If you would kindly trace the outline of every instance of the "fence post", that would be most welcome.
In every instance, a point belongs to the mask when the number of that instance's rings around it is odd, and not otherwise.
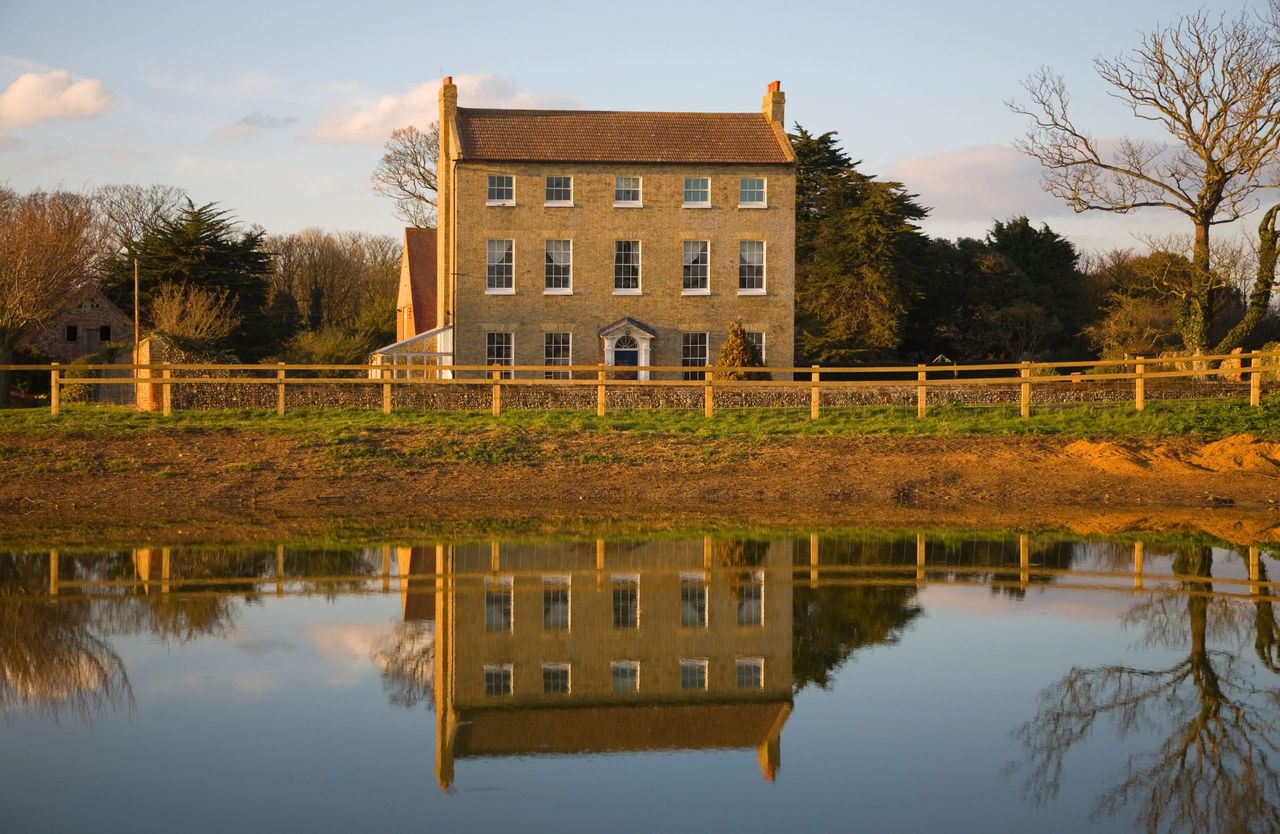
[[[714,406],[713,383],[714,371],[705,371],[704,399],[704,416],[707,418],[712,418],[714,414]]]
[[[171,384],[172,370],[166,367],[162,371],[162,412],[163,416],[168,417],[172,415],[172,401]]]
[[[50,408],[52,416],[58,416],[60,412],[60,380],[61,374],[60,367],[60,363],[54,362],[51,366],[51,375]]]
[[[391,378],[386,367],[383,367],[381,374],[383,381],[382,392],[383,396],[382,409],[384,414],[391,415],[392,407],[392,387]]]
[[[597,372],[596,413],[597,417],[604,417],[606,410],[607,398],[606,387],[604,384],[606,376],[605,366],[601,364]]]
[[[1250,406],[1255,407],[1260,406],[1261,398],[1262,359],[1258,351],[1254,351],[1251,356],[1250,361]]]
[[[493,381],[492,390],[492,415],[497,418],[501,413],[501,386],[500,382],[501,374],[500,370],[492,370],[492,377]]]
[[[810,416],[811,420],[817,420],[820,416],[820,373],[818,365],[813,365],[811,372],[810,407]]]
[[[1030,362],[1024,360],[1021,364],[1020,373],[1021,382],[1020,387],[1020,416],[1027,419],[1030,416],[1031,404],[1031,390],[1030,375],[1031,371]]]
[[[285,372],[284,368],[285,362],[278,363],[277,378],[277,416],[284,416],[286,409],[286,403]]]
[[[1135,407],[1136,411],[1141,412],[1145,410],[1145,359],[1140,355],[1135,357]]]
[[[926,365],[920,363],[917,367],[917,377],[918,385],[916,393],[917,395],[917,419],[925,419],[927,407],[926,396],[926,384],[927,374]]]

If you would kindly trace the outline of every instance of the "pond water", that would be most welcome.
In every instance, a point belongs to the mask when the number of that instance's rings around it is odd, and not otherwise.
[[[1272,604],[1275,548],[1171,537],[1115,540],[933,530],[637,537],[472,539],[328,546],[69,548],[0,554],[0,831],[635,831],[1280,831],[1280,632]]]

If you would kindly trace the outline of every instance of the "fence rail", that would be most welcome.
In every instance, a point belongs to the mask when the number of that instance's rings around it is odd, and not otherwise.
[[[49,373],[51,414],[58,415],[66,386],[134,385],[137,407],[172,414],[174,389],[180,386],[275,386],[277,414],[285,414],[290,386],[353,386],[381,388],[383,412],[391,413],[396,389],[426,386],[461,389],[489,388],[491,413],[501,414],[504,388],[596,389],[596,414],[606,414],[609,388],[701,390],[704,415],[714,416],[717,392],[767,390],[807,395],[812,420],[821,417],[824,393],[888,388],[911,390],[919,419],[927,417],[931,389],[944,392],[955,387],[1017,388],[1021,417],[1030,417],[1035,389],[1064,385],[1090,386],[1099,383],[1132,383],[1132,403],[1139,412],[1145,408],[1148,382],[1177,379],[1247,383],[1249,405],[1260,406],[1263,379],[1280,375],[1280,350],[1243,354],[1193,355],[1061,362],[833,367],[608,366],[602,365],[436,365],[411,368],[381,364],[221,364],[217,363],[131,364],[30,364],[0,365],[0,371]]]

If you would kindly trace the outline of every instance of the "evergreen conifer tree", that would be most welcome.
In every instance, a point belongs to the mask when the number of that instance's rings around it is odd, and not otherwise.
[[[722,368],[764,367],[763,359],[753,342],[748,338],[740,318],[732,322],[729,328],[727,337],[720,350],[716,365]],[[719,371],[720,378],[733,380],[750,379],[768,379],[772,377],[766,372],[752,372],[740,371]]]
[[[215,292],[225,291],[228,298],[234,298],[234,314],[240,317],[240,323],[226,340],[226,346],[240,361],[257,361],[277,347],[279,340],[269,326],[270,318],[267,314],[267,276],[270,270],[270,255],[262,248],[264,233],[261,229],[244,229],[234,222],[228,211],[210,203],[197,207],[189,200],[173,219],[148,227],[130,249],[129,254],[112,259],[106,266],[111,278],[107,294],[128,314],[132,314],[133,257],[138,259],[141,309],[145,312],[151,308],[153,297],[165,284],[185,285]]]

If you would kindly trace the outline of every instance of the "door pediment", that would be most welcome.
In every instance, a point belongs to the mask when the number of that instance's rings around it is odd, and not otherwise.
[[[615,339],[621,335],[628,334],[641,341],[646,341],[657,336],[657,330],[644,323],[630,317],[624,317],[600,328],[598,334],[601,338],[610,339]]]

